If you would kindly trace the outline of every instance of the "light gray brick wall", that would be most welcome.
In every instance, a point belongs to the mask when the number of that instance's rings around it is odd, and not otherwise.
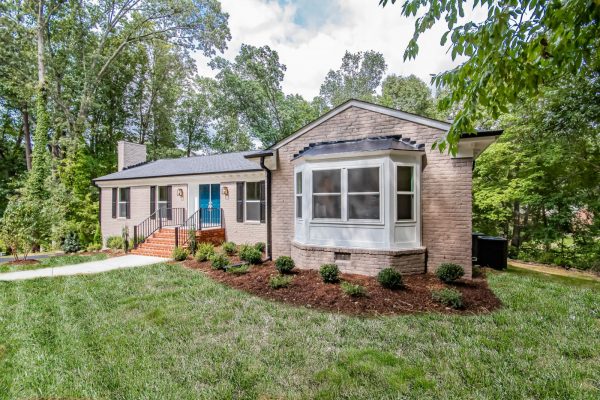
[[[246,222],[241,223],[237,222],[237,190],[235,182],[221,182],[221,206],[223,210],[225,221],[225,228],[226,240],[241,244],[245,243],[252,244],[260,242],[266,243],[266,223]],[[229,196],[222,195],[224,188],[227,188]]]
[[[118,171],[121,171],[126,168],[132,166],[137,165],[146,161],[147,159],[146,145],[133,143],[124,141],[118,141]]]
[[[351,107],[319,125],[295,140],[281,147],[278,152],[278,169],[273,172],[273,256],[291,255],[294,232],[294,220],[293,167],[291,162],[293,155],[310,143],[332,140],[357,139],[376,136],[401,134],[425,145],[426,152],[422,174],[421,204],[422,210],[422,243],[427,249],[427,271],[433,272],[441,262],[456,262],[465,268],[467,277],[471,278],[471,193],[472,159],[453,159],[448,155],[431,149],[432,142],[443,134],[443,131],[375,112],[355,107]]]

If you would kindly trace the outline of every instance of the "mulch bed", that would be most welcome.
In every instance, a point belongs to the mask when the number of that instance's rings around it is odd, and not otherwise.
[[[27,265],[38,264],[39,262],[38,260],[32,259],[27,259],[23,260],[21,259],[19,260],[14,260],[6,262],[5,265]]]
[[[183,263],[188,268],[200,270],[215,280],[234,288],[248,292],[263,298],[310,308],[355,315],[379,315],[410,314],[428,312],[434,312],[450,314],[477,314],[488,313],[501,307],[501,302],[488,287],[485,277],[479,277],[469,281],[460,281],[451,285],[444,285],[435,276],[428,274],[404,276],[405,289],[391,290],[383,288],[374,277],[350,274],[340,274],[341,280],[364,286],[367,292],[365,297],[351,297],[343,293],[339,284],[323,283],[319,271],[311,270],[294,269],[292,274],[294,277],[291,285],[285,288],[273,289],[269,286],[269,277],[278,273],[274,267],[273,262],[267,262],[259,266],[252,266],[248,274],[238,275],[212,269],[209,262],[200,263],[193,260],[188,260]],[[445,286],[455,288],[462,293],[464,308],[460,310],[452,309],[433,301],[431,295],[431,290],[440,289]],[[234,256],[231,263],[240,262]]]

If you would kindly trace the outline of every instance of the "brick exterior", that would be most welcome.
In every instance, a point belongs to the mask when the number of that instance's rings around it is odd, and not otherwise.
[[[266,223],[250,222],[245,222],[241,223],[237,222],[237,214],[236,210],[237,198],[237,190],[235,182],[223,182],[221,185],[221,193],[226,187],[229,194],[227,197],[221,194],[221,205],[225,218],[225,228],[227,241],[231,241],[240,244],[246,243],[251,244],[261,242],[266,243],[267,239],[266,230]]]
[[[336,263],[342,272],[374,276],[382,269],[387,267],[391,267],[406,275],[425,273],[425,248],[396,251],[324,247],[305,245],[296,242],[292,242],[291,249],[291,256],[299,267],[310,269],[319,269],[322,264],[331,263]],[[350,260],[335,260],[335,252],[350,253]]]
[[[122,170],[131,166],[137,165],[146,161],[147,159],[146,145],[142,144],[137,144],[124,141],[118,141],[118,171],[122,171]]]
[[[302,257],[297,263],[300,267],[305,258],[311,267],[317,262],[293,249],[292,243],[294,236],[294,219],[293,166],[291,162],[293,155],[310,143],[337,140],[357,139],[376,136],[401,134],[425,145],[425,154],[421,180],[422,244],[427,249],[426,270],[432,273],[441,262],[454,262],[464,266],[467,278],[471,278],[471,196],[472,158],[454,159],[431,148],[432,142],[443,134],[441,130],[356,107],[352,107],[330,118],[301,136],[278,149],[278,169],[273,172],[273,203],[272,207],[273,253],[274,258],[283,255]],[[363,272],[372,275],[382,267],[382,262],[404,264],[404,262],[372,254],[364,258],[371,267],[361,267]],[[410,272],[421,270],[421,255],[410,254],[410,262],[416,262],[415,267],[402,266],[398,267]],[[317,258],[328,259],[331,255],[325,251]]]

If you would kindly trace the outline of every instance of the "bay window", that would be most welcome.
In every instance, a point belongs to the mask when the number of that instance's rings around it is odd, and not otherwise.
[[[341,169],[331,169],[329,170],[317,170],[313,171],[313,218],[318,219],[341,219]]]
[[[396,221],[410,221],[414,220],[414,199],[415,195],[414,190],[414,166],[408,166],[398,165],[396,168]]]
[[[296,218],[302,219],[302,172],[298,172],[295,174],[296,178],[296,185],[295,183],[296,192],[295,196]]]
[[[371,167],[367,168],[356,168],[348,169],[348,183],[347,187],[348,193],[348,219],[363,219],[378,220],[380,217],[380,194],[379,167]]]

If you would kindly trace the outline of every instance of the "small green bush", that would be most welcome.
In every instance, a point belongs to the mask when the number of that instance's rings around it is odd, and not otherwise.
[[[189,229],[188,232],[188,246],[190,254],[193,255],[196,253],[198,244],[197,241],[196,230],[194,229]]]
[[[266,247],[266,244],[263,242],[259,242],[254,245],[254,246],[257,250],[261,252],[261,253],[265,251]]]
[[[93,252],[98,251],[102,249],[102,247],[101,245],[97,243],[92,243],[94,244],[90,244],[87,248],[88,253],[89,252]]]
[[[362,297],[366,295],[366,289],[362,286],[358,284],[352,284],[348,282],[342,282],[341,284],[341,288],[344,293],[349,296],[354,297]]]
[[[122,249],[123,247],[123,238],[120,236],[111,236],[107,238],[107,247],[114,250]]]
[[[339,269],[337,265],[335,264],[325,264],[320,267],[320,274],[322,278],[325,283],[334,283],[339,281]]]
[[[293,276],[279,275],[275,275],[270,277],[269,282],[269,286],[274,289],[284,288],[289,286],[293,280]]]
[[[210,259],[212,268],[215,269],[220,270],[224,270],[229,264],[230,266],[230,261],[225,254],[220,253],[216,253],[212,255]]]
[[[222,248],[225,253],[230,256],[235,254],[237,250],[237,245],[233,242],[225,242],[222,244]]]
[[[400,273],[394,269],[389,267],[382,270],[378,273],[377,278],[378,282],[385,288],[393,290],[398,289],[403,287],[403,281],[402,277]]]
[[[450,288],[442,288],[444,289],[436,290],[432,291],[432,296],[433,300],[438,302],[444,305],[455,309],[459,309],[463,307],[462,294],[458,290]]]
[[[172,258],[176,261],[182,261],[186,260],[189,254],[187,250],[179,247],[175,247],[172,252]]]
[[[241,260],[245,261],[251,264],[260,264],[262,257],[262,253],[252,246],[246,245],[241,245],[238,253]]]
[[[74,253],[79,251],[81,247],[80,244],[77,233],[73,232],[68,232],[63,240],[62,249],[65,253]]]
[[[285,274],[291,272],[291,271],[295,266],[295,264],[292,258],[288,256],[279,256],[275,262],[275,267],[281,274]]]
[[[436,271],[436,276],[442,281],[446,283],[452,282],[462,277],[465,273],[463,267],[457,264],[449,263],[442,263]]]
[[[215,253],[215,249],[213,244],[209,243],[200,243],[197,247],[197,248],[195,256],[195,260],[199,262],[203,262],[209,260]]]
[[[248,273],[250,269],[250,265],[248,264],[241,264],[243,265],[233,266],[225,270],[229,273],[231,273],[235,275],[240,275]]]

